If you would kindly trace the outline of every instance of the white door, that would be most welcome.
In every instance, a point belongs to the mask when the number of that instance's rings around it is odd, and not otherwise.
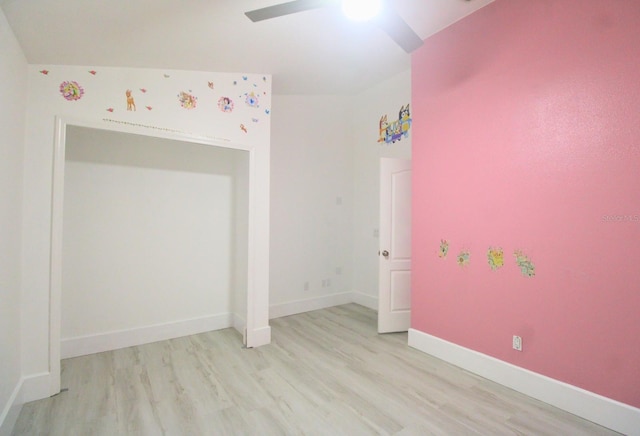
[[[390,332],[407,331],[410,326],[411,288],[411,160],[402,159],[381,158],[380,197],[380,231],[378,332],[383,333]]]

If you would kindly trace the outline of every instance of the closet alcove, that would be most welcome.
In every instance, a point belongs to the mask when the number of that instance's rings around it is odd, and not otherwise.
[[[60,358],[71,357],[233,326],[242,332],[246,323],[248,275],[248,232],[250,155],[248,151],[194,142],[72,125],[65,125],[63,181],[58,190],[63,196],[61,212],[60,269]]]

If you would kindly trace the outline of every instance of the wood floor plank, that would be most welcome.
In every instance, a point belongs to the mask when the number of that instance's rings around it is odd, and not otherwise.
[[[69,389],[56,396],[24,405],[14,429],[13,435],[357,435],[610,435],[616,433],[467,372],[407,346],[407,333],[377,335],[377,314],[355,303],[272,320],[272,344],[255,349],[242,349],[240,336],[233,328],[61,361],[62,386]]]

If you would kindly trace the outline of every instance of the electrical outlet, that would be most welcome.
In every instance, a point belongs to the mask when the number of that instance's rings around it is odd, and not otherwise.
[[[514,335],[513,338],[512,345],[513,349],[518,351],[522,351],[522,347],[523,343],[522,342],[522,338],[519,336]]]

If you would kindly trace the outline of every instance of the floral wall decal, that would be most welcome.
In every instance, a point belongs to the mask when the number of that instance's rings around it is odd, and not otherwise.
[[[130,122],[136,126],[153,126],[161,128],[166,124],[170,125],[182,123],[182,116],[188,115],[190,123],[199,122],[197,129],[216,132],[212,137],[226,141],[235,141],[250,143],[262,141],[268,131],[271,99],[270,94],[270,77],[262,75],[233,75],[226,73],[206,73],[183,71],[168,71],[156,70],[151,74],[129,74],[125,82],[118,77],[122,69],[103,67],[99,68],[84,66],[70,68],[57,66],[53,70],[43,65],[34,70],[39,84],[47,88],[46,92],[67,109],[74,106],[90,117],[97,114],[101,119],[105,113],[113,116],[115,121]],[[74,105],[67,103],[78,100],[83,102]],[[201,96],[206,95],[204,103]]]
[[[498,247],[489,247],[487,254],[488,261],[489,265],[492,270],[496,270],[500,268],[504,265],[504,252],[502,248]]]
[[[465,267],[469,264],[470,258],[470,252],[467,250],[463,250],[458,254],[457,259],[457,264],[461,267]]]
[[[516,259],[516,262],[523,276],[528,277],[535,277],[535,265],[531,261],[528,256],[524,255],[521,250],[517,250],[513,253]]]

